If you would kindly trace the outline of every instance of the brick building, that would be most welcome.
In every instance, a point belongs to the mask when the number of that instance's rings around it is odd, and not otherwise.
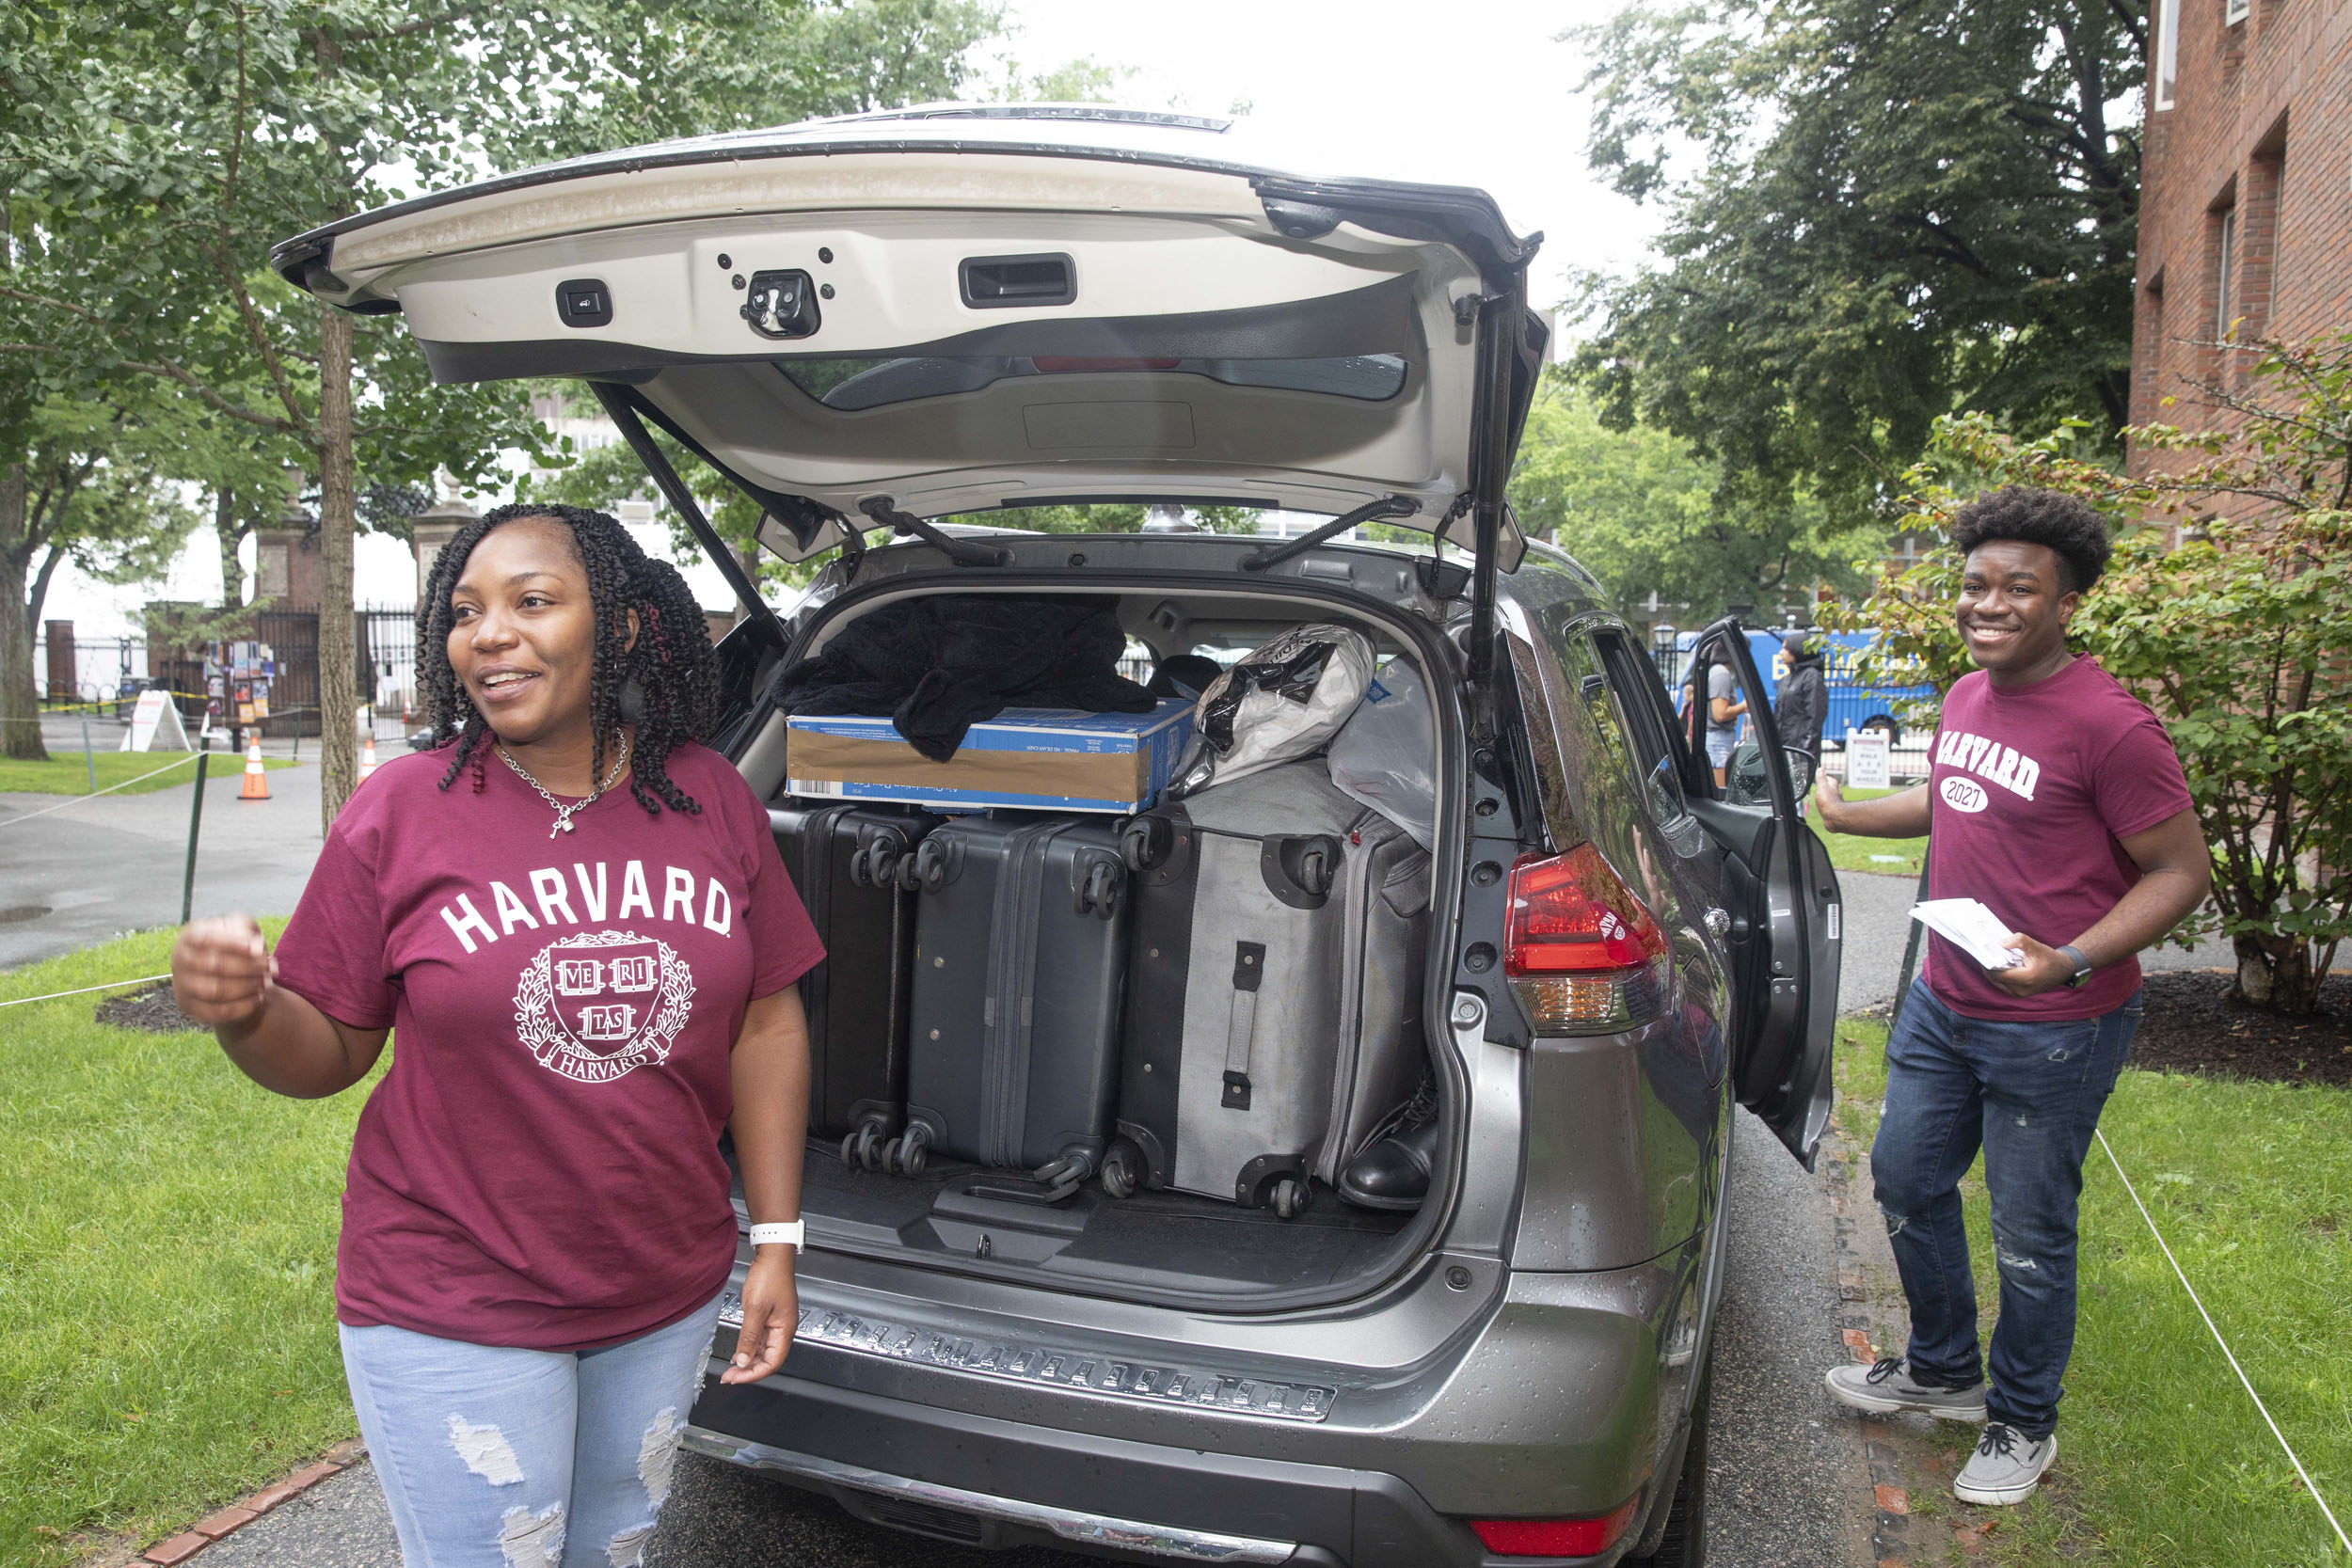
[[[2219,344],[2226,335],[2247,342],[2269,334],[2301,341],[2352,325],[2352,5],[2344,0],[2152,0],[2151,71],[2148,83],[2131,415],[2134,421],[2204,426],[2224,422],[2195,405],[2198,382],[2242,382],[2252,356]],[[2188,461],[2185,456],[2137,453],[2133,466]]]

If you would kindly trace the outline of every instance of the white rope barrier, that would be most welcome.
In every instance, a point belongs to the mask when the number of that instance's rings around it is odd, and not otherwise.
[[[2099,1142],[2150,1229],[2217,1344],[2302,1481],[2347,1553],[2352,1553],[2352,1542],[2252,1385],[2169,1246],[2144,1203],[2120,1164],[2103,1132],[2096,1132]]]
[[[33,996],[0,1001],[0,1007],[35,1004],[96,991],[146,983],[171,977],[167,973]]]
[[[200,753],[192,752],[176,761],[151,771],[95,791],[73,797],[57,804],[41,808],[0,822],[0,829],[11,826],[125,788],[191,762]]]

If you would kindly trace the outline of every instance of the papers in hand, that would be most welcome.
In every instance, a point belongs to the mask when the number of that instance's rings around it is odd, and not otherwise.
[[[2024,961],[2022,954],[2003,943],[2013,928],[1994,915],[1983,903],[1971,897],[1923,901],[1914,906],[1911,916],[1964,950],[1988,971],[2015,967]]]

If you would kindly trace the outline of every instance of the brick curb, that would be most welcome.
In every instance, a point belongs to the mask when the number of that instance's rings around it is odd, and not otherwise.
[[[278,1481],[191,1524],[187,1528],[148,1547],[135,1561],[166,1568],[185,1562],[212,1544],[230,1534],[284,1503],[355,1465],[365,1456],[365,1445],[356,1438],[334,1445],[323,1457]]]
[[[1879,1344],[1893,1341],[1895,1325],[1878,1323],[1872,1310],[1865,1258],[1855,1242],[1855,1221],[1848,1212],[1859,1160],[1848,1149],[1842,1126],[1834,1116],[1821,1144],[1823,1183],[1831,1197],[1842,1340],[1856,1362],[1866,1366],[1877,1359]],[[1854,1413],[1862,1423],[1867,1465],[1863,1483],[1868,1490],[1873,1519],[1872,1546],[1878,1568],[1912,1568],[1909,1496],[1898,1449],[1883,1439],[1888,1435],[1883,1419],[1861,1412]]]

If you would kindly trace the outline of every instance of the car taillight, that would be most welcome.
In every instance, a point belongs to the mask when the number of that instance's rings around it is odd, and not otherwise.
[[[1524,856],[1512,870],[1504,973],[1539,1034],[1614,1033],[1655,1017],[1664,1006],[1667,943],[1653,917],[1614,875],[1589,842],[1553,857]]]
[[[1503,1556],[1546,1557],[1590,1556],[1605,1550],[1618,1540],[1633,1519],[1637,1499],[1629,1499],[1614,1511],[1602,1516],[1533,1520],[1471,1520],[1470,1527],[1488,1552]]]

